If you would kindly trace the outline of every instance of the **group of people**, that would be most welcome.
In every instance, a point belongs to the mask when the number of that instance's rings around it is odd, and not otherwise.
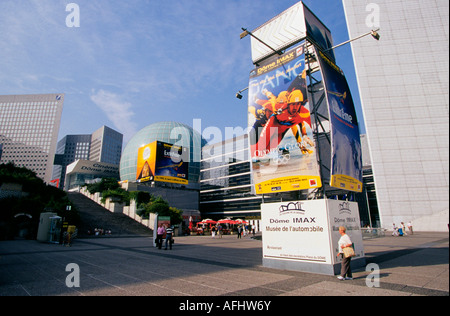
[[[223,233],[223,229],[222,225],[219,224],[211,227],[211,232],[212,238],[215,238],[216,234],[220,237],[218,238],[222,238]]]
[[[172,246],[174,242],[173,235],[173,231],[174,233],[173,227],[166,224],[159,224],[157,229],[157,233],[156,244],[158,248],[158,249],[162,249],[163,240],[165,235],[165,250],[169,249],[172,250]]]
[[[400,226],[397,227],[395,223],[393,223],[393,231],[392,236],[396,236],[394,237],[401,236],[405,236],[407,235],[406,230],[407,227],[409,231],[412,235],[413,234],[413,230],[412,223],[410,222],[408,222],[406,226],[405,226],[404,222],[401,222]]]
[[[111,235],[112,233],[113,232],[109,229],[98,228],[94,228],[94,231],[88,230],[88,235],[93,235],[97,236],[104,235]]]
[[[249,226],[247,225],[239,225],[237,228],[237,237],[239,240],[242,236],[243,235],[244,237],[250,234]],[[252,231],[253,237],[255,234],[255,230],[253,226]]]

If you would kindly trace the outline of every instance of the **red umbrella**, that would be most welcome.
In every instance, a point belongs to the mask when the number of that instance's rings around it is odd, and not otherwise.
[[[235,224],[238,222],[228,219],[223,219],[221,220],[220,220],[216,223],[225,224]]]

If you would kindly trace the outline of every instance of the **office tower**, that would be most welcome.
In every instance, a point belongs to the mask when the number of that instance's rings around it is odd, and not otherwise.
[[[123,135],[120,133],[106,126],[104,126],[92,133],[91,140],[91,144],[89,158],[90,161],[94,161],[115,164],[119,165],[122,151]]]
[[[53,179],[59,179],[59,189],[64,187],[66,168],[67,166],[77,160],[88,160],[89,158],[91,139],[91,134],[85,135],[68,135],[59,141],[57,147],[54,164],[53,175]]]
[[[0,163],[5,163],[12,162],[19,167],[25,167],[33,171],[48,184],[51,180],[53,164],[64,100],[64,94],[42,94],[38,95],[4,95],[0,96],[0,145],[2,148],[2,153],[0,159]]]
[[[79,135],[67,135],[58,142],[57,151],[55,157],[55,166],[53,172],[53,179],[59,179],[59,188],[64,188],[66,172],[66,167],[70,164],[78,160],[86,160],[107,163],[119,166],[122,149],[122,143],[123,135],[120,133],[106,126],[103,126],[91,134]]]
[[[350,39],[379,27],[381,37],[378,41],[366,38],[352,42],[352,48],[370,151],[379,211],[382,226],[391,229],[394,224],[411,221],[416,230],[447,231],[449,202],[449,2],[445,0],[428,1],[410,0],[397,1],[385,0],[374,1],[343,0]]]

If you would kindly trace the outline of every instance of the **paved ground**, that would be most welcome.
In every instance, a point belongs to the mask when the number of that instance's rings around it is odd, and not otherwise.
[[[173,250],[159,250],[151,247],[151,237],[94,238],[76,239],[72,247],[21,240],[0,242],[0,296],[53,296],[57,295],[84,296],[207,296],[243,297],[248,296],[307,296],[311,295],[344,296],[354,295],[363,296],[409,296],[414,295],[449,296],[449,233],[430,233],[420,232],[405,237],[393,237],[389,236],[364,241],[368,263],[377,263],[380,268],[380,287],[366,287],[366,277],[371,273],[364,270],[354,272],[355,279],[351,281],[338,281],[336,277],[316,274],[275,270],[261,266],[261,241],[248,238],[238,239],[234,236],[225,236],[221,239],[213,239],[209,236],[177,237]],[[65,269],[71,262],[79,266],[80,287],[66,287],[66,279],[73,283],[76,270]]]

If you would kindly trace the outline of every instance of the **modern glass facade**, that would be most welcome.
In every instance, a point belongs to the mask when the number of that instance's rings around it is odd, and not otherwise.
[[[43,94],[41,95],[6,95],[0,96],[0,142],[2,149],[2,154],[0,158],[0,163],[4,163],[13,162],[16,166],[28,168],[34,172],[48,184],[52,179],[52,175],[53,163],[56,150],[58,135],[64,100],[64,94]]]
[[[109,163],[119,165],[121,157],[123,141],[123,135],[120,133],[106,126],[103,126],[92,134],[90,142],[90,147],[89,160],[93,161]]]
[[[203,216],[252,216],[260,214],[260,206],[262,199],[260,196],[256,196],[252,191],[251,170],[248,146],[248,135],[239,136],[219,143],[203,146],[202,151],[200,186],[200,211]]]

